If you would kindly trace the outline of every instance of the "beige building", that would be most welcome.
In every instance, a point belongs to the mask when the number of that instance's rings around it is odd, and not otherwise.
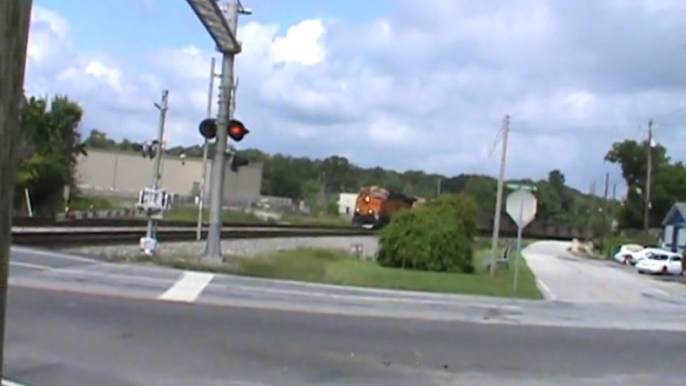
[[[355,211],[356,207],[356,200],[358,196],[358,193],[340,193],[339,196],[338,201],[339,215],[346,217],[352,217]]]
[[[153,160],[144,157],[139,153],[94,149],[88,149],[88,155],[80,157],[77,164],[76,173],[79,189],[89,194],[93,194],[129,198],[136,198],[140,190],[151,185],[153,174]],[[202,160],[174,157],[164,155],[161,165],[161,186],[171,193],[177,195],[177,200],[192,203],[199,194],[202,174]],[[227,156],[226,174],[224,188],[224,205],[245,206],[259,199],[262,180],[262,164],[251,164],[240,169],[237,174],[230,170]],[[209,200],[209,180],[212,162],[210,160],[206,173],[206,200]]]

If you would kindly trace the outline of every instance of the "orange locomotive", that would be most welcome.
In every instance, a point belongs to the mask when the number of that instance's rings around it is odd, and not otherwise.
[[[353,217],[353,223],[368,229],[380,228],[388,223],[392,215],[402,209],[409,209],[423,204],[426,201],[422,198],[410,196],[385,189],[378,186],[369,186],[361,188],[356,201],[356,208]]]

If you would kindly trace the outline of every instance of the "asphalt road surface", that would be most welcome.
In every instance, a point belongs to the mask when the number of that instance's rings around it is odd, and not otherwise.
[[[678,302],[650,302],[630,305],[578,304],[556,301],[540,302],[361,289],[181,272],[165,268],[116,265],[76,256],[13,249],[6,345],[6,375],[32,385],[100,385],[104,386],[157,385],[285,386],[296,385],[624,385],[682,385],[686,370],[682,364],[686,337],[686,307]]]
[[[629,269],[611,261],[601,261],[576,257],[567,251],[568,243],[555,241],[535,242],[523,251],[528,264],[539,281],[539,286],[549,299],[584,304],[618,304],[642,306],[662,301],[673,302],[686,305],[686,285],[674,282],[668,282],[645,275],[638,275],[634,269]]]

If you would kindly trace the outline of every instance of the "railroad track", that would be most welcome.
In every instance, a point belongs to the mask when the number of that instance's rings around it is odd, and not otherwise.
[[[140,238],[145,232],[146,220],[139,218],[92,218],[59,220],[40,218],[14,217],[13,222],[13,244],[44,246],[105,245],[138,243]],[[243,223],[227,223],[222,233],[222,238],[233,239],[292,237],[354,236],[367,235],[374,235],[376,232],[344,225]],[[189,241],[196,239],[196,223],[187,221],[164,220],[159,223],[158,240],[163,241]],[[528,227],[524,233],[524,237],[531,238],[563,240],[570,240],[580,235],[567,229],[547,229]],[[509,227],[501,227],[500,237],[516,237],[516,229]],[[481,227],[478,233],[486,238],[491,235],[492,230]],[[203,230],[203,239],[207,231]]]
[[[138,244],[140,239],[145,233],[145,227],[141,226],[94,227],[78,226],[42,227],[16,227],[12,227],[12,243],[18,245],[48,247],[68,247],[92,245]],[[316,237],[335,236],[344,237],[370,235],[369,231],[352,228],[338,228],[332,227],[326,228],[283,226],[240,226],[236,225],[222,228],[222,239],[244,239],[298,237]],[[191,241],[196,239],[196,227],[158,227],[157,238],[160,242],[179,241]],[[203,239],[207,234],[207,227],[202,230]]]
[[[110,227],[124,228],[127,227],[143,227],[147,225],[147,220],[143,218],[101,218],[61,219],[28,217],[13,217],[13,226],[18,227],[58,227],[81,228]],[[290,228],[307,229],[358,229],[351,224],[350,225],[312,224],[281,224],[262,222],[258,223],[252,222],[230,222],[223,225],[229,227],[270,228],[281,228],[286,229]],[[197,224],[193,221],[175,220],[163,220],[159,222],[159,227],[180,227],[195,228]],[[205,221],[204,226],[208,226]]]

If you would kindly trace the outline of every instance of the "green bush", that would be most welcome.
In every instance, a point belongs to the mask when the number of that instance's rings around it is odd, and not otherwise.
[[[473,259],[478,209],[473,199],[465,195],[456,195],[442,198],[421,208],[400,211],[392,219],[389,225],[380,231],[380,247],[377,259],[378,263],[384,266],[431,271],[459,271],[467,273],[474,273]]]
[[[480,212],[477,202],[471,195],[461,193],[459,194],[443,195],[437,200],[428,204],[428,206],[440,210],[446,216],[461,222],[467,237],[472,239],[478,236],[478,220]]]

